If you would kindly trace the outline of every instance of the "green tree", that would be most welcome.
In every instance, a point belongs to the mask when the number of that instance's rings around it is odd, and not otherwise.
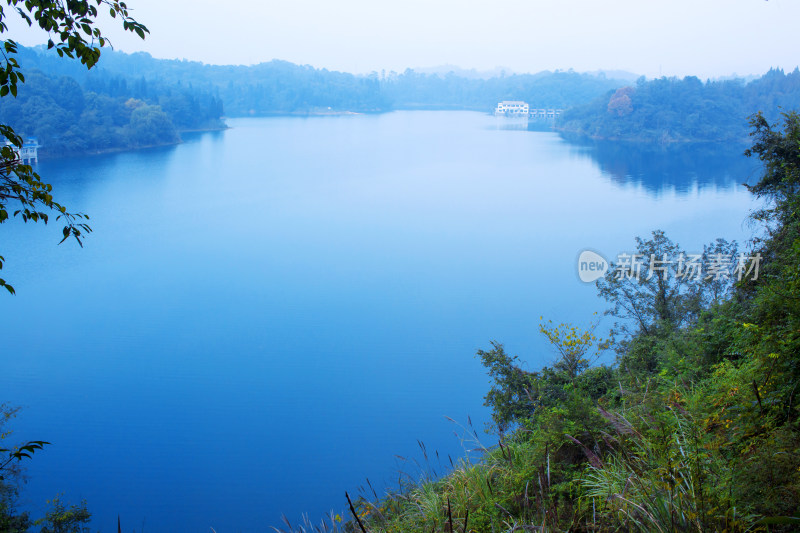
[[[488,351],[478,350],[477,354],[493,382],[492,386],[484,398],[484,405],[492,409],[492,416],[498,430],[502,433],[515,423],[528,418],[533,412],[535,405],[535,399],[532,394],[533,386],[533,377],[531,373],[520,368],[518,364],[519,358],[507,354],[502,344],[492,341],[492,349]]]
[[[621,320],[617,325],[617,332],[650,334],[660,325],[674,325],[680,322],[691,296],[687,276],[679,276],[676,263],[670,261],[684,253],[677,244],[673,243],[662,231],[654,231],[652,239],[636,238],[636,252],[619,255],[617,263],[613,263],[605,277],[597,282],[599,295],[614,305],[609,313]]]
[[[607,342],[593,334],[596,324],[587,330],[565,323],[558,324],[549,321],[540,323],[540,331],[554,347],[558,355],[554,364],[536,371],[526,371],[521,368],[519,358],[507,354],[502,344],[493,341],[491,351],[478,350],[477,354],[493,382],[483,404],[491,408],[493,421],[500,434],[532,419],[538,409],[563,405],[577,390],[579,396],[585,393],[588,397],[595,398],[605,391],[606,367],[597,367],[595,372],[589,371],[592,363],[597,359],[599,352],[607,348]]]
[[[130,140],[134,145],[143,146],[147,146],[160,144],[166,141],[178,141],[178,135],[172,123],[167,115],[159,106],[145,105],[141,105],[132,110],[130,119],[129,130]]]
[[[762,113],[755,114],[751,119],[752,135],[756,139],[752,147],[745,151],[745,155],[758,157],[765,165],[764,175],[756,185],[748,187],[753,194],[768,201],[768,206],[754,214],[754,218],[765,223],[772,238],[781,238],[780,232],[790,232],[798,218],[797,208],[800,203],[800,115],[795,111],[783,114],[784,123],[782,129],[780,124],[770,124]]]
[[[8,485],[0,486],[0,532],[5,533],[24,533],[28,531],[32,524],[29,514],[25,512],[17,514],[13,506],[13,500],[16,496],[16,488]]]
[[[742,340],[744,350],[763,358],[765,368],[769,369],[763,380],[774,386],[775,397],[771,403],[779,416],[797,423],[800,418],[797,392],[800,388],[800,365],[798,359],[800,352],[800,274],[800,115],[796,112],[784,113],[783,124],[769,125],[761,114],[754,116],[751,122],[755,139],[753,147],[746,153],[751,156],[757,155],[764,163],[764,175],[750,191],[767,201],[766,207],[754,214],[755,219],[762,222],[767,236],[756,240],[757,250],[764,258],[762,274],[755,283],[750,283],[741,288],[752,296],[747,319],[752,325]]]
[[[596,324],[591,326],[588,330],[583,330],[570,324],[564,323],[556,325],[550,320],[546,323],[542,322],[539,329],[558,352],[558,359],[553,365],[553,369],[564,374],[572,384],[599,356],[599,352],[607,348],[607,342],[593,334]],[[591,349],[596,345],[596,351]]]
[[[134,33],[143,39],[148,32],[147,28],[132,18],[125,2],[116,0],[6,0],[6,6],[0,6],[0,35],[8,32],[7,18],[14,13],[30,26],[36,25],[48,35],[48,48],[54,49],[58,55],[77,59],[89,69],[96,65],[100,57],[102,47],[110,44],[96,24],[100,9],[107,9],[111,16],[122,21],[123,29]],[[9,124],[0,124],[0,136],[7,144],[0,149],[0,223],[7,221],[10,216],[18,216],[25,222],[48,222],[50,212],[56,212],[56,219],[64,222],[62,242],[71,237],[81,244],[81,238],[92,229],[86,222],[89,217],[80,213],[72,213],[54,199],[51,185],[47,183],[28,165],[20,164],[18,150],[22,148],[23,140]],[[0,45],[0,97],[16,97],[20,84],[24,83],[25,77],[17,60],[18,44],[10,39],[3,39]],[[14,288],[0,277],[0,285],[14,295]],[[0,255],[0,270],[5,259]]]
[[[11,432],[7,427],[7,423],[15,416],[19,409],[11,407],[5,404],[0,404],[0,533],[23,533],[32,525],[28,513],[16,513],[15,505],[21,473],[19,464],[22,459],[30,457],[35,451],[39,450],[48,443],[40,441],[28,442],[18,447],[7,447],[6,443],[11,436]]]
[[[50,501],[51,508],[46,514],[44,518],[35,521],[35,525],[41,525],[40,533],[87,533],[90,531],[88,524],[91,519],[91,514],[88,510],[85,501],[82,501],[80,505],[72,505],[68,507],[57,497]]]
[[[655,230],[650,239],[636,238],[636,251],[630,254],[621,254],[603,278],[597,281],[598,295],[614,305],[607,313],[619,319],[616,325],[616,332],[628,335],[651,335],[681,327],[696,319],[704,304],[718,303],[731,291],[735,277],[729,266],[738,260],[736,243],[720,239],[704,247],[702,253],[688,254],[660,230]],[[726,270],[720,274],[710,270],[716,260],[721,266],[726,266]]]

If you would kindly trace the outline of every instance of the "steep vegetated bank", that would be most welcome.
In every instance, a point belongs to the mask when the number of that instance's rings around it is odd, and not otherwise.
[[[601,139],[663,144],[682,142],[722,142],[746,143],[748,135],[747,117],[760,110],[771,110],[767,120],[777,120],[781,109],[787,110],[800,107],[800,69],[787,74],[780,70],[771,70],[763,76],[747,83],[740,79],[701,82],[697,77],[675,78],[663,78],[647,81],[643,77],[634,85],[618,88],[587,104],[573,108],[563,113],[556,128],[566,134]]]
[[[495,447],[479,447],[483,456],[476,462],[452,462],[452,472],[441,478],[426,475],[381,498],[372,490],[351,502],[349,523],[335,515],[320,524],[307,523],[277,531],[417,532],[606,531],[676,532],[697,531],[796,531],[800,525],[800,216],[800,115],[790,112],[773,126],[760,113],[751,120],[754,143],[747,153],[764,161],[764,175],[750,191],[764,201],[764,207],[751,215],[758,231],[746,247],[716,238],[697,257],[687,254],[661,231],[635,241],[640,266],[620,260],[597,283],[598,295],[610,304],[608,312],[616,321],[610,341],[600,339],[589,329],[546,321],[539,327],[557,353],[557,363],[534,372],[523,370],[517,357],[507,354],[500,342],[477,352],[493,383],[484,400],[493,411]],[[617,354],[613,365],[592,365],[599,352],[609,348]]]

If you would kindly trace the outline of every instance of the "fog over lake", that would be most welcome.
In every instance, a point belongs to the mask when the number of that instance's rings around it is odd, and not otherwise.
[[[17,297],[1,298],[4,396],[24,408],[14,425],[16,438],[52,441],[28,466],[29,479],[21,503],[40,517],[46,501],[64,490],[65,501],[87,500],[95,530],[112,531],[120,514],[124,531],[263,531],[281,518],[345,510],[344,490],[356,493],[367,477],[377,489],[397,483],[399,468],[415,476],[419,471],[394,457],[422,458],[417,439],[444,458],[464,454],[450,417],[466,425],[469,416],[487,445],[494,437],[481,432],[490,412],[481,404],[489,381],[474,353],[496,339],[535,370],[556,356],[538,330],[539,317],[585,326],[607,306],[577,275],[577,254],[588,247],[610,258],[634,248],[634,238],[660,228],[690,252],[718,237],[743,240],[750,234],[745,220],[754,203],[741,183],[758,175],[758,162],[742,158],[740,150],[683,149],[666,155],[599,145],[573,145],[553,133],[505,130],[495,117],[472,112],[395,112],[386,114],[330,117],[233,119],[227,131],[187,135],[179,146],[92,157],[41,161],[38,170],[68,208],[90,214],[93,231],[82,250],[72,242],[57,246],[60,226],[9,222],[2,235],[3,276],[16,287]]]

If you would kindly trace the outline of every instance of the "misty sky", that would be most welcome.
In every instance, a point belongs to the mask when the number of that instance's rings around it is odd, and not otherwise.
[[[276,59],[354,73],[447,65],[488,70],[500,65],[518,73],[571,68],[580,71],[621,69],[650,77],[696,75],[702,78],[739,74],[761,74],[773,66],[792,71],[800,62],[799,0],[387,0],[243,0],[224,2],[208,0],[127,0],[136,18],[152,31],[144,43],[115,29],[119,24],[105,16],[100,25],[119,51],[146,51],[158,58],[181,58],[219,64],[251,64]],[[10,32],[4,35],[27,45],[44,43],[47,38],[9,19]]]

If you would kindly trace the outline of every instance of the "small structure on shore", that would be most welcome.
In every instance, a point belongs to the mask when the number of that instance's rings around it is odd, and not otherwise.
[[[38,139],[34,137],[24,139],[22,148],[18,149],[9,141],[5,141],[5,146],[10,147],[14,150],[16,157],[16,161],[11,163],[12,166],[18,164],[24,164],[29,165],[38,164],[38,149],[41,145],[38,143]]]
[[[495,111],[495,116],[521,117],[528,117],[529,113],[529,104],[522,101],[503,101],[497,104]]]
[[[516,118],[526,118],[535,119],[554,120],[559,117],[563,110],[552,108],[531,108],[529,104],[523,101],[503,101],[498,103],[494,113],[497,116]]]
[[[537,109],[530,109],[530,118],[555,120],[562,113],[563,109],[550,109],[541,108]]]
[[[31,165],[38,163],[38,149],[40,146],[37,138],[33,137],[26,138],[19,153],[19,157],[22,163]]]

